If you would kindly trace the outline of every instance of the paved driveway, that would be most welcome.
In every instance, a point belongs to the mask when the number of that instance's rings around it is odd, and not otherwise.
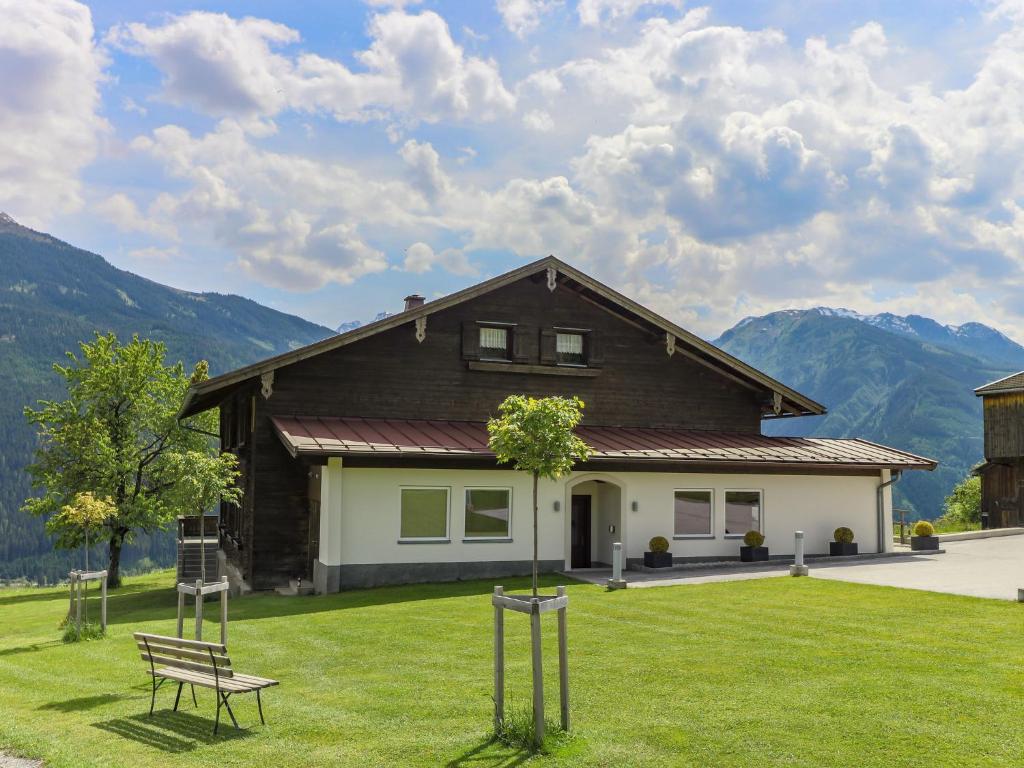
[[[943,543],[944,554],[929,555],[920,553],[899,557],[830,563],[819,561],[809,563],[811,577],[887,586],[910,588],[979,597],[1016,600],[1018,587],[1024,587],[1024,535]],[[626,574],[630,588],[665,586],[788,576],[788,565],[774,564],[746,567],[712,568],[674,571],[671,575],[630,572]],[[611,575],[610,570],[595,570],[584,573],[574,572],[572,577],[603,585]]]
[[[811,564],[811,572],[814,577],[862,583],[910,588],[980,597],[1017,600],[1017,588],[1024,588],[1024,535],[943,543],[944,554],[885,559],[846,564]]]

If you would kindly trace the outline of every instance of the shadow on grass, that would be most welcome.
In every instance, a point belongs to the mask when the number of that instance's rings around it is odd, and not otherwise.
[[[152,716],[141,714],[93,723],[94,727],[116,736],[134,741],[170,753],[184,753],[194,750],[199,746],[246,738],[252,734],[246,730],[235,730],[229,723],[225,728],[223,723],[219,734],[213,735],[213,720],[180,711],[160,710]]]
[[[530,587],[529,577],[497,578],[458,582],[428,583],[373,588],[318,596],[284,597],[269,592],[253,594],[230,601],[229,614],[231,621],[255,620],[413,602],[486,595],[492,593],[495,584],[502,584],[507,591],[528,591]],[[150,590],[108,599],[108,625],[135,625],[145,622],[172,619],[176,615],[177,593],[173,588]],[[540,577],[540,587],[547,589],[571,582],[567,577],[550,574]],[[187,603],[187,615],[191,616],[192,603]]]
[[[63,600],[66,604],[69,600],[69,588],[65,585],[62,591],[54,586],[38,587],[36,591],[25,594],[6,596],[0,596],[0,608],[34,602]],[[145,584],[118,587],[117,589],[111,588],[108,592],[108,602],[113,598],[152,592],[152,588]],[[94,596],[98,598],[99,592],[98,582],[92,582],[88,591],[90,599]]]
[[[59,639],[57,640],[47,641],[24,646],[20,646],[8,648],[0,649],[0,657],[25,653],[33,652],[60,647],[65,644]]]
[[[104,693],[98,695],[82,697],[60,701],[49,702],[37,708],[37,710],[67,712],[84,711],[108,704],[128,700],[148,700],[149,696],[144,695],[132,696],[121,694]]]
[[[500,754],[486,753],[490,748],[501,747],[499,743],[492,735],[446,764],[446,768],[513,768],[526,762],[533,754],[527,749],[514,750],[511,754]]]

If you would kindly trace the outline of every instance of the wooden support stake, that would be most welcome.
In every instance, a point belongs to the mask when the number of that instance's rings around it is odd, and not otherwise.
[[[223,575],[222,580],[224,587],[221,592],[220,598],[221,606],[220,604],[221,611],[220,612],[221,628],[220,641],[222,645],[227,645],[227,639],[228,603],[228,577]]]
[[[499,605],[494,605],[494,679],[495,729],[499,728],[503,722],[504,716],[504,644],[503,607]],[[503,595],[503,586],[495,586],[494,594],[499,596]]]
[[[107,571],[103,571],[101,579],[101,630],[105,633],[107,622]]]
[[[82,597],[82,582],[76,572],[74,581],[76,596],[76,626],[79,632],[81,631]]]
[[[183,639],[184,607],[184,601],[185,595],[179,588],[178,593],[178,603],[177,626],[177,636],[179,639]]]
[[[563,730],[568,731],[570,727],[569,704],[569,685],[567,639],[567,607],[562,607],[557,610],[558,629],[559,678],[560,686],[561,724]],[[566,593],[565,586],[557,586],[557,597],[564,597]]]
[[[531,601],[531,612],[530,616],[531,624],[532,663],[533,683],[533,711],[535,727],[535,745],[539,747],[543,744],[545,734],[542,656],[540,614],[538,598],[534,597]]]
[[[203,602],[202,587],[203,583],[201,579],[197,579],[195,583],[195,639],[202,641],[202,626]]]
[[[75,571],[69,571],[69,602],[68,621],[70,622],[75,612]]]

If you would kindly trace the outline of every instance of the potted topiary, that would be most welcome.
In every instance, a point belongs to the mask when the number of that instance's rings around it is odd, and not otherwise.
[[[740,547],[740,558],[742,562],[748,562],[769,561],[769,549],[763,545],[765,536],[760,532],[755,530],[750,530],[744,535],[743,539],[744,545]]]
[[[937,550],[939,547],[939,538],[935,534],[934,528],[932,524],[925,520],[919,520],[913,527],[911,539],[911,547],[912,551],[918,551]]]
[[[854,532],[846,526],[835,529],[834,534],[834,541],[829,543],[830,556],[849,556],[858,554],[858,544],[854,542]]]
[[[654,536],[649,543],[649,551],[644,552],[644,566],[650,568],[660,568],[671,567],[673,563],[672,555],[669,551],[669,542],[664,536]]]

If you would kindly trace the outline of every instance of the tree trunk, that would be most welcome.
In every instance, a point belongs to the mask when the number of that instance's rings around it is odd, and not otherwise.
[[[116,532],[111,535],[109,543],[109,558],[107,583],[109,588],[117,588],[121,586],[120,571],[120,559],[124,536],[124,532]]]
[[[532,574],[532,591],[533,597],[538,597],[538,473],[534,472],[533,475],[533,551]]]

